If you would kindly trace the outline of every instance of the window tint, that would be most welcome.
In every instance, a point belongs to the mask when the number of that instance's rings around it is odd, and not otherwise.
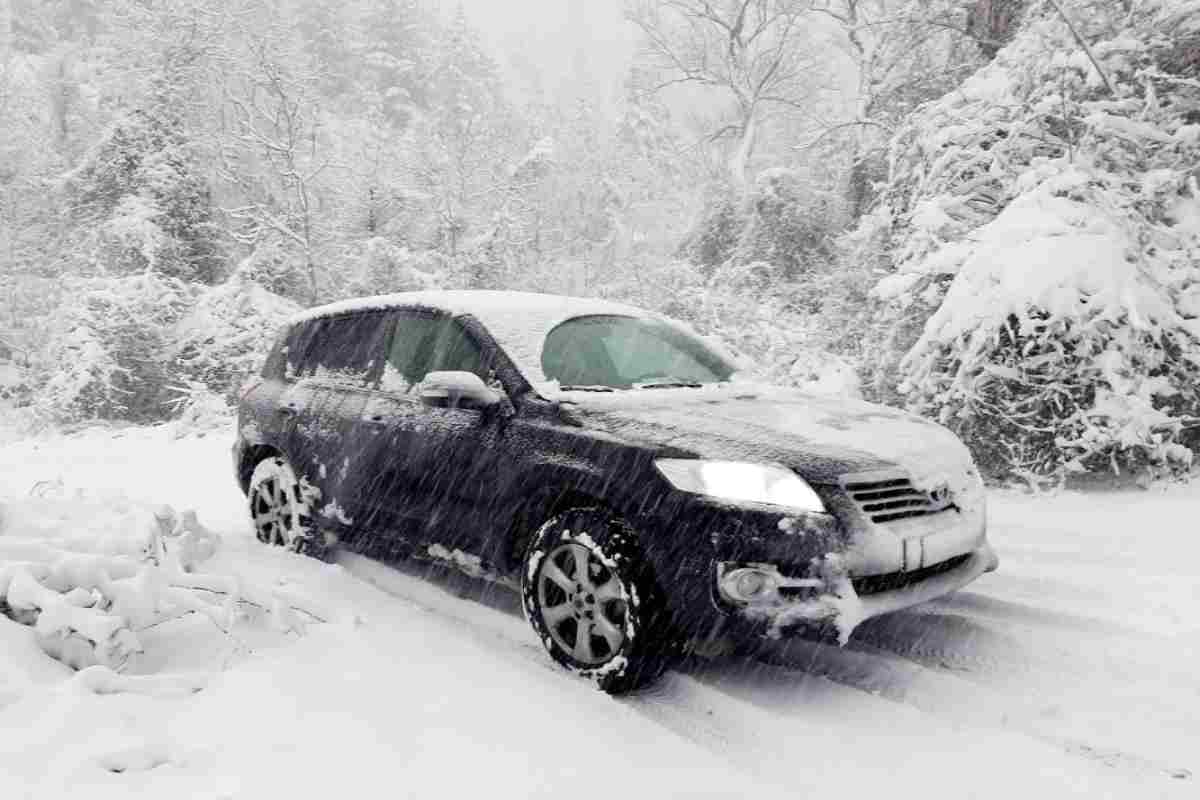
[[[447,371],[464,371],[474,373],[486,381],[489,377],[481,348],[466,332],[457,321],[447,320],[443,336],[440,341],[432,370]]]
[[[480,347],[455,319],[417,313],[401,313],[397,319],[381,384],[386,391],[407,393],[431,371],[469,371],[488,381],[491,366]]]
[[[623,389],[642,383],[712,383],[728,380],[735,368],[701,340],[664,322],[621,316],[588,316],[567,320],[549,333],[543,349],[542,364],[545,376],[567,386],[600,386]]]
[[[429,314],[400,313],[397,318],[380,387],[387,391],[402,393],[407,392],[427,375],[437,335],[445,321]]]
[[[382,313],[364,313],[314,320],[312,330],[305,332],[312,338],[303,355],[299,377],[310,377],[358,386],[368,385],[384,354],[387,315]]]
[[[294,380],[303,374],[305,365],[305,357],[312,344],[318,325],[319,320],[314,320],[294,325],[287,335],[281,350],[281,357],[284,361],[284,375],[287,380]]]

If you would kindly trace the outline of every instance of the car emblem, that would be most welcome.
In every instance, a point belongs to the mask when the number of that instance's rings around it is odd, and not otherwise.
[[[930,504],[933,510],[943,510],[953,505],[953,494],[947,484],[940,484],[929,491],[928,493]]]

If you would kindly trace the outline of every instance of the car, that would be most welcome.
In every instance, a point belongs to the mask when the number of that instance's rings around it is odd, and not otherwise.
[[[324,558],[339,548],[383,559],[428,559],[519,590],[527,619],[553,660],[613,694],[635,690],[655,680],[679,654],[721,643],[744,646],[788,636],[836,636],[843,644],[860,621],[949,594],[998,566],[987,540],[984,486],[968,450],[946,427],[891,407],[756,383],[723,347],[664,315],[609,301],[520,292],[428,291],[356,299],[313,308],[293,318],[241,398],[233,462],[259,540]]]

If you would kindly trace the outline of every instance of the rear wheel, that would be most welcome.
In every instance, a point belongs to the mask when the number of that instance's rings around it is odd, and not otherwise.
[[[257,538],[264,543],[284,547],[295,552],[322,558],[327,556],[328,549],[322,537],[312,524],[312,507],[318,491],[299,476],[288,462],[281,456],[272,456],[258,463],[252,474],[247,495]]]
[[[568,511],[542,525],[528,548],[522,573],[522,592],[525,614],[551,656],[562,666],[597,683],[598,687],[614,695],[633,691],[655,680],[666,667],[671,650],[668,619],[661,594],[641,553],[634,533],[623,521],[597,508]]]

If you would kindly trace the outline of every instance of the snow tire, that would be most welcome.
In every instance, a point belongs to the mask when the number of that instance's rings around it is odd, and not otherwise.
[[[601,690],[618,696],[652,684],[669,665],[674,650],[672,628],[662,595],[632,529],[624,521],[601,508],[581,508],[568,511],[549,520],[535,533],[524,558],[521,580],[523,606],[526,617],[552,658],[566,669],[594,682]]]
[[[260,461],[253,470],[247,494],[250,514],[257,538],[263,543],[284,547],[297,553],[328,561],[332,554],[331,546],[313,523],[312,508],[320,492],[300,476],[282,456],[273,456]]]

